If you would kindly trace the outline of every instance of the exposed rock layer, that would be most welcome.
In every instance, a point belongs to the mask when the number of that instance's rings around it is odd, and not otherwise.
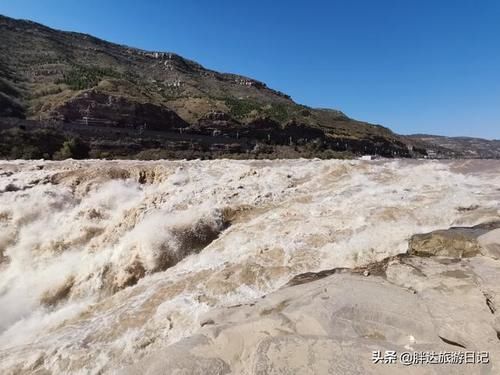
[[[126,374],[196,373],[213,374],[282,374],[286,373],[315,374],[440,374],[444,372],[452,374],[494,374],[500,372],[500,320],[497,311],[500,306],[500,290],[496,278],[500,271],[500,261],[479,255],[480,247],[471,252],[471,238],[462,234],[482,231],[491,236],[495,234],[496,246],[500,245],[500,236],[490,229],[496,227],[496,223],[469,228],[453,229],[412,236],[410,251],[416,254],[393,257],[355,270],[341,269],[296,276],[287,287],[247,305],[213,311],[200,319],[201,328],[197,334],[148,357],[121,373]],[[391,350],[401,353],[438,352],[489,352],[489,363],[473,364],[403,364],[399,357],[395,364],[374,363],[372,352]],[[435,257],[430,249],[437,244],[436,254],[447,255]]]
[[[242,153],[246,155],[258,144],[265,143],[268,149],[282,157],[314,156],[333,157],[337,151],[346,154],[378,154],[390,157],[409,157],[410,153],[402,138],[385,127],[355,120],[336,110],[310,108],[294,102],[289,96],[268,87],[263,82],[233,74],[225,74],[204,68],[200,64],[169,52],[145,51],[108,42],[83,34],[55,30],[33,22],[8,18],[0,15],[0,49],[4,52],[0,58],[0,136],[6,138],[8,134],[3,129],[12,126],[30,132],[57,123],[59,135],[76,134],[85,139],[94,152],[93,157],[164,158],[186,158],[184,141],[188,143],[190,151],[203,151],[207,157],[225,154]],[[0,141],[0,156],[6,158],[39,158],[35,153],[20,153]],[[52,152],[40,152],[47,159],[52,157]],[[136,155],[141,151],[149,151],[147,155]],[[15,138],[22,143],[26,136]],[[285,148],[287,152],[282,152],[278,146]],[[5,117],[18,117],[17,121]],[[156,134],[157,130],[169,134]],[[306,149],[296,150],[307,145]]]

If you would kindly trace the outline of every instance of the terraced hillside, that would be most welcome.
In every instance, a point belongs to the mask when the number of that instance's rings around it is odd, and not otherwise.
[[[220,144],[225,142],[199,142],[188,135],[207,136],[221,135],[240,145],[239,150],[252,151],[259,142],[270,146],[273,153],[278,145],[291,146],[300,153],[308,143],[308,152],[312,155],[327,150],[352,154],[377,153],[387,156],[408,156],[408,150],[400,137],[386,128],[354,120],[337,110],[311,108],[295,103],[288,95],[267,87],[265,83],[239,75],[218,73],[174,53],[147,51],[111,43],[80,33],[58,31],[30,21],[18,20],[0,16],[0,117],[32,120],[42,124],[73,124],[72,130],[82,137],[76,125],[98,128],[127,128],[137,130],[140,136],[124,139],[121,152],[126,154],[132,142],[139,142],[133,149],[168,150],[167,139],[160,137],[160,144],[143,145],[137,138],[157,139],[146,131],[174,132],[185,135],[184,140],[195,144],[202,151],[210,151],[214,143]],[[96,145],[116,140],[116,133],[100,131],[85,140],[96,150]],[[230,148],[217,146],[225,151]]]

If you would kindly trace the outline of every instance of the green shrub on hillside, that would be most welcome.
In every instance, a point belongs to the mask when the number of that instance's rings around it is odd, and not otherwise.
[[[94,87],[98,85],[100,81],[104,78],[120,78],[121,74],[110,68],[90,67],[78,66],[65,73],[63,80],[59,83],[64,83],[68,85],[71,89],[76,90],[82,90]]]
[[[252,111],[256,111],[261,116],[268,117],[280,123],[286,123],[290,118],[289,107],[285,104],[279,103],[275,103],[271,105],[263,106],[257,102],[247,99],[243,99],[225,98],[224,101],[230,110],[229,115],[236,119],[241,119],[249,115]]]
[[[280,104],[273,104],[266,112],[266,114],[274,120],[280,123],[282,123],[286,122],[289,118],[288,110],[286,105]]]
[[[61,149],[53,157],[60,160],[72,158],[73,159],[84,159],[89,157],[89,153],[90,149],[88,145],[81,140],[82,139],[75,137],[77,138],[72,138],[64,142]]]
[[[51,159],[56,152],[61,148],[64,141],[64,137],[54,130],[50,129],[37,129],[33,131],[27,131],[21,128],[11,128],[9,129],[0,131],[0,157],[10,159],[38,159],[40,158]]]
[[[238,119],[244,118],[247,115],[254,110],[261,111],[261,106],[257,103],[249,100],[229,98],[226,98],[225,101],[226,105],[229,107],[230,111],[229,113],[231,117]]]

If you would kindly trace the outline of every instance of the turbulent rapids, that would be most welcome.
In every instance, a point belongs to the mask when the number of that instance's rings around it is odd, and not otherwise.
[[[232,306],[250,304],[282,288],[298,275],[337,268],[360,268],[406,252],[411,235],[457,226],[471,226],[500,219],[500,163],[493,161],[331,161],[309,160],[267,161],[217,161],[140,162],[130,161],[0,162],[0,373],[112,373],[129,368],[142,359],[195,334],[205,322],[203,316],[211,312]]]

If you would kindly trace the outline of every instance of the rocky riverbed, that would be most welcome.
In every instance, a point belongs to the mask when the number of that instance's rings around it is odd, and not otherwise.
[[[477,373],[499,373],[499,290],[496,280],[500,269],[500,163],[493,161],[331,161],[309,160],[265,161],[217,161],[139,162],[126,161],[0,162],[0,368],[3,373],[77,373],[296,374]],[[424,353],[474,357],[474,364],[403,364],[401,353]],[[378,353],[395,356],[397,360],[376,360]]]

